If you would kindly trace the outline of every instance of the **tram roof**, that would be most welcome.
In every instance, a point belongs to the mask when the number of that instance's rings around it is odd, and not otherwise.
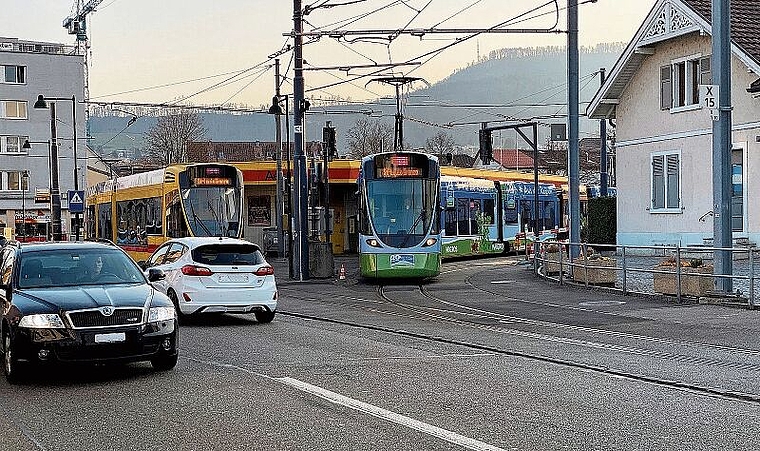
[[[469,168],[464,168],[449,166],[441,166],[441,174],[444,175],[484,179],[494,181],[519,181],[534,182],[534,174],[531,172],[507,171],[503,170],[492,170]],[[539,174],[539,182],[552,184],[559,188],[568,183],[567,177],[553,175]]]

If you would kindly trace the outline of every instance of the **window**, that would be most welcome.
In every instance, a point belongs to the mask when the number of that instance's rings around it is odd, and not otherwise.
[[[179,258],[187,252],[188,248],[180,243],[176,242],[171,245],[169,250],[167,251],[165,259],[162,264],[168,264],[176,262]]]
[[[97,223],[98,227],[98,238],[101,238],[111,240],[113,239],[112,234],[112,223],[111,225],[112,218],[111,203],[103,203],[97,205],[98,213],[98,219]]]
[[[8,172],[0,172],[0,189],[4,190],[13,191],[17,191],[28,190],[28,177],[22,177],[23,171],[12,171]]]
[[[0,153],[13,153],[17,154],[26,153],[26,152],[22,147],[23,143],[28,139],[28,137],[22,136],[5,136],[0,138]]]
[[[27,119],[27,102],[21,101],[5,100],[7,101],[0,101],[0,118],[13,119]]]
[[[712,84],[711,67],[711,58],[695,56],[677,60],[666,66],[661,67],[660,79],[661,97],[661,110],[667,110],[687,107],[699,104],[699,84]]]
[[[652,156],[652,200],[651,209],[654,211],[660,210],[664,211],[671,210],[676,210],[680,213],[680,154],[676,153],[670,153],[668,154],[656,154]]]
[[[16,84],[25,84],[25,78],[26,66],[6,65],[4,66],[0,66],[2,69],[3,78],[0,81],[5,83]]]

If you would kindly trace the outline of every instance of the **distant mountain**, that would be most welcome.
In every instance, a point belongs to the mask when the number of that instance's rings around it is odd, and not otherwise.
[[[565,114],[567,66],[565,47],[542,47],[538,48],[510,48],[493,51],[488,56],[461,69],[432,86],[411,91],[404,114],[407,119],[404,124],[405,140],[411,147],[423,147],[427,138],[442,130],[451,134],[460,146],[477,145],[479,123],[485,121],[502,121],[507,117],[526,119]],[[395,103],[392,99],[382,99],[372,103],[358,104],[350,102],[338,102],[323,106],[313,106],[306,120],[306,139],[321,141],[321,129],[326,121],[331,121],[338,130],[338,147],[342,154],[346,148],[346,133],[361,115],[344,113],[348,111],[372,111],[372,115],[392,125]],[[156,117],[143,117],[122,132],[130,116],[90,117],[89,125],[92,148],[103,154],[110,154],[115,151],[138,153],[143,148],[142,137],[156,121]],[[241,114],[203,113],[202,117],[208,132],[207,139],[215,141],[274,141],[274,116],[263,114]],[[599,75],[591,75],[603,67],[609,71],[624,48],[623,42],[580,48],[581,114],[585,114],[585,107],[599,87]],[[581,137],[598,134],[598,122],[581,119]],[[501,136],[494,134],[494,146],[514,147],[514,133]],[[537,119],[543,125],[567,122],[564,117]],[[539,142],[545,142],[549,133],[548,127],[539,127],[540,135]],[[448,129],[450,123],[473,123]],[[324,110],[338,112],[343,114],[324,114]]]

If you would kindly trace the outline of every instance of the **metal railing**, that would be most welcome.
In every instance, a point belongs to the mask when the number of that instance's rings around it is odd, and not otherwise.
[[[533,271],[538,275],[561,284],[568,282],[587,286],[602,286],[627,294],[661,294],[675,296],[678,302],[683,302],[683,297],[701,297],[728,298],[736,302],[746,302],[750,308],[756,308],[754,262],[759,249],[754,246],[725,248],[698,246],[659,245],[655,246],[633,246],[546,241],[534,243]],[[716,252],[730,252],[733,262],[731,275],[715,274],[711,263]],[[720,278],[731,278],[734,291],[730,293],[714,291],[715,280]],[[578,250],[580,255],[572,260],[567,256],[570,248]]]

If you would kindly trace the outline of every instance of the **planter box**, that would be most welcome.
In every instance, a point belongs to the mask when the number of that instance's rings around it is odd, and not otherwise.
[[[615,284],[617,277],[617,272],[616,267],[617,263],[615,259],[589,259],[579,258],[572,261],[577,265],[573,267],[573,280],[576,282],[585,283],[588,279],[588,284],[603,285]],[[613,269],[607,269],[602,267],[609,267]]]
[[[686,267],[681,267],[681,294],[691,296],[704,296],[708,291],[712,290],[714,286],[712,277],[698,276],[693,274],[713,274],[713,267],[709,265],[696,268]],[[673,295],[677,295],[677,281],[676,268],[668,266],[658,266],[653,269],[658,270],[666,270],[670,273],[654,273],[654,291],[660,293]]]
[[[547,275],[552,274],[557,274],[561,272],[560,263],[560,252],[546,252],[544,256],[546,260],[544,263],[545,267],[545,272]],[[569,265],[569,260],[566,254],[563,253],[562,258],[562,271],[566,272]]]

